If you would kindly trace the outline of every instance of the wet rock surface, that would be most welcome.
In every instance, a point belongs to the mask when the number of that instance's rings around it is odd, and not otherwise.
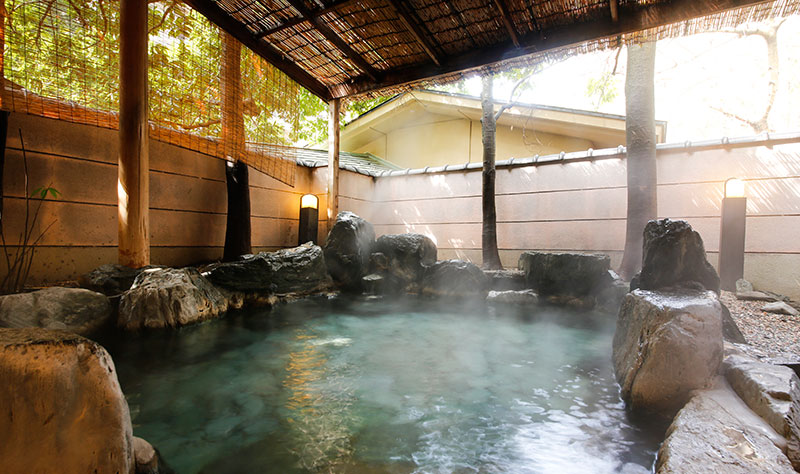
[[[488,291],[488,279],[480,268],[469,262],[458,260],[437,261],[434,265],[426,268],[422,283],[422,294],[428,296],[457,297],[485,299]]]
[[[116,296],[130,289],[137,276],[144,270],[161,267],[157,266],[147,266],[142,268],[136,269],[117,264],[106,264],[78,277],[78,282],[81,287],[110,296]]]
[[[96,343],[75,334],[41,329],[0,329],[0,404],[4,412],[0,419],[0,470],[7,474],[50,473],[114,473],[127,474],[134,472],[134,459],[131,422],[127,404],[119,385],[114,365],[108,353]]]
[[[236,261],[211,265],[204,272],[204,276],[214,284],[232,291],[248,293],[277,294],[297,293],[306,294],[327,289],[331,284],[322,250],[319,246],[308,243],[297,247],[273,252],[263,252],[253,255],[247,255]]]
[[[135,474],[174,474],[174,472],[163,460],[160,453],[150,443],[143,439],[138,437],[133,437],[133,443],[135,462]]]
[[[743,403],[721,377],[716,379],[713,389],[698,391],[679,412],[668,429],[666,438],[659,451],[656,466],[656,474],[711,473],[749,474],[754,473],[794,473],[793,469],[788,459],[777,445],[782,444],[782,438]]]
[[[596,294],[607,288],[613,281],[609,273],[610,267],[610,256],[601,254],[555,253],[533,252],[525,252],[520,256],[519,267],[524,273],[528,286],[543,296],[552,295],[568,295],[582,297]]]
[[[431,239],[426,236],[419,234],[410,233],[408,234],[384,235],[378,238],[374,246],[374,253],[370,257],[370,272],[380,274],[384,279],[384,289],[396,292],[416,292],[427,268],[437,262],[437,248]]]
[[[509,291],[507,290],[521,291],[526,289],[525,273],[521,270],[515,269],[506,269],[504,270],[484,270],[484,272],[489,279],[490,289],[496,291]]]
[[[32,292],[0,296],[0,327],[16,328],[35,327],[66,330],[83,335],[88,335],[98,330],[108,323],[112,315],[112,307],[110,301],[105,295],[84,289],[52,287]]]
[[[328,272],[335,282],[345,291],[360,291],[362,287],[362,279],[367,273],[369,258],[375,244],[375,234],[372,224],[353,213],[345,211],[338,214],[336,221],[328,235],[324,249],[324,257]]]
[[[792,393],[800,382],[792,369],[784,366],[761,362],[747,355],[732,345],[727,345],[726,350],[726,356],[723,363],[723,370],[728,382],[749,408],[770,424],[775,431],[788,439],[792,434],[789,417],[793,403]]]
[[[668,418],[674,415],[688,400],[692,391],[707,387],[717,371],[722,359],[723,350],[721,306],[714,292],[670,293],[636,290],[626,296],[619,314],[613,344],[613,359],[617,381],[621,387],[621,396],[632,409],[656,414]]]
[[[692,287],[698,284],[704,288],[720,294],[720,281],[715,269],[707,260],[702,238],[686,221],[663,219],[650,221],[645,227],[642,269],[631,282],[631,290],[638,288],[649,290],[657,290],[678,287]]]
[[[538,295],[533,290],[527,289],[529,290],[513,290],[497,291],[493,290],[488,293],[486,301],[492,303],[523,305],[536,305],[539,300]]]
[[[195,269],[191,268],[180,269],[160,268],[142,272],[136,279],[132,288],[122,296],[119,309],[118,326],[127,330],[133,330],[172,327],[177,327],[218,317],[227,311],[229,306],[229,299]]]

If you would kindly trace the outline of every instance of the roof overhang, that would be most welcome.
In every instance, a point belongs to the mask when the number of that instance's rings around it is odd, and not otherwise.
[[[796,13],[800,8],[800,0],[632,0],[624,1],[552,0],[537,2],[524,0],[184,0],[188,4],[320,98],[327,100],[412,86],[423,81],[453,81],[461,78],[462,73],[488,67],[492,70],[543,61],[553,56],[617,46],[621,43],[674,36],[724,27],[743,22]]]

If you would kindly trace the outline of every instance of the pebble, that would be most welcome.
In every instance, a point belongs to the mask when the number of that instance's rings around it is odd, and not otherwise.
[[[800,317],[796,317],[770,313],[762,310],[763,302],[738,300],[733,293],[722,290],[720,300],[730,311],[731,315],[748,343],[763,352],[767,357],[779,359],[791,358],[800,361],[800,321]]]

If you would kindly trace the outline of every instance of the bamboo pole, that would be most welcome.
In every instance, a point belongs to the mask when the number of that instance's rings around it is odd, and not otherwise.
[[[330,231],[335,223],[338,212],[339,182],[339,164],[340,130],[339,122],[340,110],[340,99],[333,99],[328,104],[328,184],[327,207],[328,231]]]
[[[149,231],[149,168],[148,135],[147,69],[148,59],[147,0],[120,0],[120,90],[118,196],[118,227],[119,263],[135,269],[150,264]]]

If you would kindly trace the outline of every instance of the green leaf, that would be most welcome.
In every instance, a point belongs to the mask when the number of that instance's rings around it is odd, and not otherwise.
[[[49,190],[50,193],[53,199],[58,199],[61,194],[61,193],[54,188],[50,187]]]

